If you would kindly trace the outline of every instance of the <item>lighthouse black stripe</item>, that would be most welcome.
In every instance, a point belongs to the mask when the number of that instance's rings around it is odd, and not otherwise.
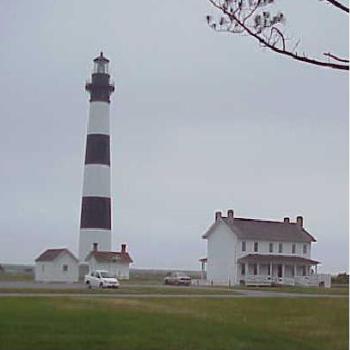
[[[91,83],[87,83],[86,86],[86,90],[90,92],[90,102],[97,101],[101,101],[105,102],[110,103],[110,96],[111,94],[114,90],[114,85],[109,82],[110,78],[109,74],[99,73],[95,73],[93,74],[92,75],[92,79]]]
[[[111,199],[103,197],[83,197],[82,200],[81,223],[80,228],[92,228],[107,229],[111,229]]]
[[[87,137],[85,164],[97,164],[110,165],[110,139],[109,135],[99,134],[88,134]]]

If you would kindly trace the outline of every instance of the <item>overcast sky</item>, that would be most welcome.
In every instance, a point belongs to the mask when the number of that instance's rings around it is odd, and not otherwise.
[[[318,239],[311,256],[322,263],[322,271],[333,272],[348,270],[348,73],[301,64],[263,50],[251,38],[215,33],[206,26],[205,16],[212,11],[207,0],[89,1],[38,1],[0,0],[0,75],[1,155],[0,262],[15,263],[31,263],[46,248],[67,247],[77,254],[85,140],[89,102],[83,85],[91,73],[92,61],[102,49],[111,62],[111,70],[116,86],[111,105],[113,217],[113,245],[116,250],[125,241],[138,268],[162,268],[199,269],[198,258],[206,256],[206,242],[200,237],[213,222],[215,210],[234,208],[236,216],[280,220],[285,216],[303,215],[306,229]],[[318,55],[331,50],[342,57],[348,52],[347,15],[324,3],[316,0],[278,1],[278,7],[286,11],[288,36],[301,40],[300,49]]]

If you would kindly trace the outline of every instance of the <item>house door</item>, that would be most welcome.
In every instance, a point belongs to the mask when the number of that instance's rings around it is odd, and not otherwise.
[[[278,264],[278,277],[281,278],[282,278],[282,264]]]

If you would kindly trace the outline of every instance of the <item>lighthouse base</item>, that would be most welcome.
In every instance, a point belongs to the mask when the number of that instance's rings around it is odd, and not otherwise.
[[[80,229],[79,248],[79,261],[83,263],[90,252],[94,249],[101,251],[111,251],[111,230],[95,229]]]

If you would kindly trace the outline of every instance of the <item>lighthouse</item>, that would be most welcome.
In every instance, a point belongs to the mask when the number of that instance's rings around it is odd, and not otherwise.
[[[108,68],[109,61],[101,52],[99,56],[94,59],[94,64],[91,79],[85,86],[90,96],[90,103],[86,143],[83,186],[80,223],[79,252],[79,261],[84,262],[88,254],[93,250],[111,251],[111,237],[112,221],[111,208],[112,204],[111,195],[111,169],[110,146],[110,97],[114,90],[114,85],[110,80],[110,76]]]

